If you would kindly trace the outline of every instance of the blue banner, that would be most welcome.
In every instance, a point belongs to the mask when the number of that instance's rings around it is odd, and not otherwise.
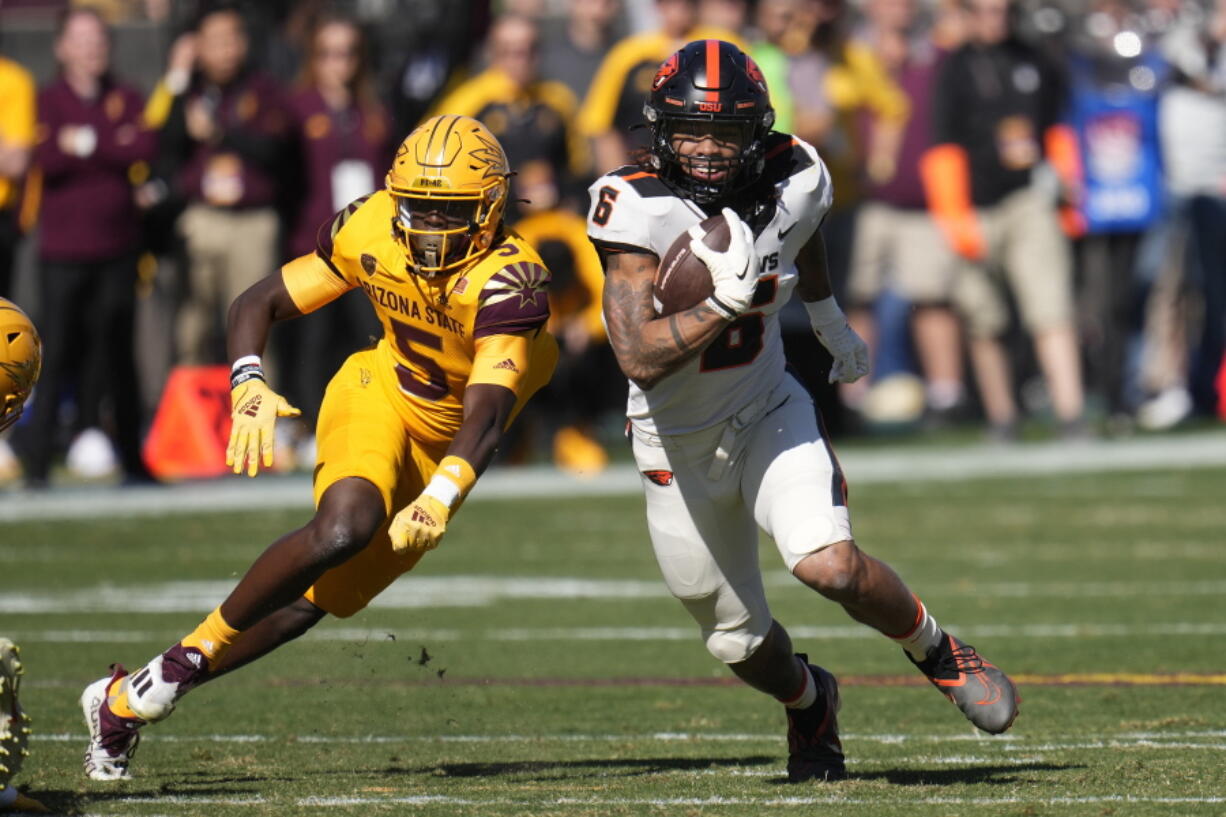
[[[1069,122],[1077,134],[1084,174],[1084,186],[1080,207],[1090,234],[1140,231],[1149,226],[1160,214],[1162,197],[1162,179],[1157,127],[1157,101],[1165,69],[1159,57],[1146,55],[1128,65],[1122,66],[1108,78],[1102,77],[1101,65],[1083,57],[1075,57],[1070,61],[1071,79]]]

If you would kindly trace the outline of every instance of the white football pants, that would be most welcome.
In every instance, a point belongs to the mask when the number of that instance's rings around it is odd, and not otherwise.
[[[777,387],[724,424],[688,434],[660,436],[633,429],[633,449],[646,496],[648,526],[657,561],[670,592],[681,601],[699,625],[708,650],[721,661],[734,664],[751,656],[767,635],[772,619],[765,596],[757,555],[758,527],[771,536],[790,572],[806,556],[826,546],[852,538],[843,477],[832,450],[821,432],[812,398],[790,374]]]

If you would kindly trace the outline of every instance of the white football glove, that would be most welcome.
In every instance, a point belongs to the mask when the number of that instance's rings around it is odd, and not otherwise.
[[[730,239],[728,249],[722,252],[710,248],[702,240],[704,234],[699,225],[692,226],[688,231],[691,238],[690,251],[709,268],[714,286],[714,293],[706,300],[707,304],[729,320],[733,320],[749,308],[757,287],[759,273],[752,229],[730,208],[724,208],[722,212],[730,229]]]
[[[819,301],[804,304],[810,318],[811,325],[821,343],[834,357],[827,382],[851,383],[870,373],[870,358],[868,346],[850,327],[843,312],[832,296]]]

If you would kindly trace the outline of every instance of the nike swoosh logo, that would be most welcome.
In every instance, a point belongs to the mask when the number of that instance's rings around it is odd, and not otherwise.
[[[784,240],[785,238],[798,224],[794,223],[786,229],[782,229],[778,231],[778,237],[780,241]]]

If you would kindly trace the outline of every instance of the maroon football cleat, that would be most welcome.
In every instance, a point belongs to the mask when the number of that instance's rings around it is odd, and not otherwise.
[[[207,659],[199,649],[177,643],[131,676],[127,681],[128,703],[133,712],[148,722],[156,722],[168,717],[179,697],[206,680],[208,673]]]
[[[84,758],[84,768],[88,778],[105,781],[130,779],[128,768],[140,740],[139,729],[145,722],[137,718],[127,718],[116,715],[109,706],[107,692],[114,681],[128,674],[121,664],[112,665],[112,675],[98,680],[86,687],[81,696],[80,701],[90,736]]]

